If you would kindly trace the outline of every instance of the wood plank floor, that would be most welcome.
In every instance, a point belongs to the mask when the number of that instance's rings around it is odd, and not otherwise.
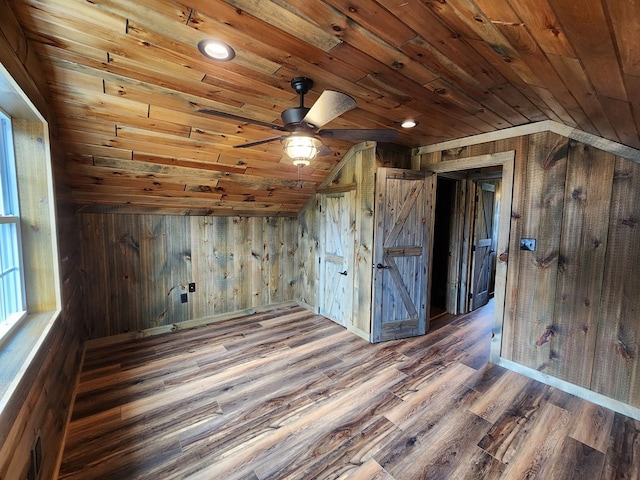
[[[257,314],[204,327],[87,350],[68,433],[59,479],[305,479],[546,479],[640,479],[640,423],[507,370],[488,363],[492,305],[465,316],[439,318],[427,336],[370,345],[329,320],[297,307]]]

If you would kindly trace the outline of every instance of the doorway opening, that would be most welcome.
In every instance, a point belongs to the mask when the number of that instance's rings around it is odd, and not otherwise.
[[[436,194],[433,247],[433,258],[431,279],[430,312],[430,318],[435,319],[447,313],[447,287],[449,280],[450,235],[443,232],[450,232],[454,201],[455,181],[439,176],[436,183]]]
[[[494,295],[496,272],[496,257],[500,211],[502,169],[500,165],[489,169],[475,169],[439,174],[436,183],[436,195],[430,291],[430,319],[434,319],[446,313],[463,314],[484,306]]]

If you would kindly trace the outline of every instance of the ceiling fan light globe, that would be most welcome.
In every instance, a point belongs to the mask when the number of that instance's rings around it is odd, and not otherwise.
[[[310,160],[309,160],[302,158],[294,158],[292,162],[294,166],[301,167],[305,167],[309,165],[310,165]]]
[[[317,155],[321,144],[320,140],[312,136],[302,135],[291,135],[283,140],[283,152],[293,161],[294,165],[301,166],[309,165],[311,160],[313,160]]]

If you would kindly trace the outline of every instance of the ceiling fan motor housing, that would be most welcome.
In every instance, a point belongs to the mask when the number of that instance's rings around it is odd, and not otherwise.
[[[287,130],[292,131],[296,130],[301,124],[307,113],[311,109],[304,107],[294,107],[285,110],[282,112],[281,117],[284,125]]]

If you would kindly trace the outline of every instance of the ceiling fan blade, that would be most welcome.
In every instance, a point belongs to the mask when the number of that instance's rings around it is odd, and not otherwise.
[[[323,143],[318,152],[317,157],[322,157],[330,155],[333,153],[332,150],[328,147],[325,145]]]
[[[244,123],[248,123],[257,125],[269,128],[280,131],[287,131],[285,128],[279,125],[273,124],[236,115],[220,111],[209,109],[199,109],[198,112],[229,119]]]
[[[303,122],[310,124],[318,128],[326,124],[346,112],[356,107],[356,101],[349,95],[339,92],[329,90],[325,90],[310,109],[308,113],[304,116]]]
[[[238,145],[234,145],[233,148],[244,148],[251,147],[271,142],[285,138],[285,136],[278,136],[276,137],[272,137],[246,143]]]
[[[318,132],[319,137],[349,140],[367,140],[383,142],[390,142],[396,139],[398,134],[396,130],[388,129],[325,129]]]

